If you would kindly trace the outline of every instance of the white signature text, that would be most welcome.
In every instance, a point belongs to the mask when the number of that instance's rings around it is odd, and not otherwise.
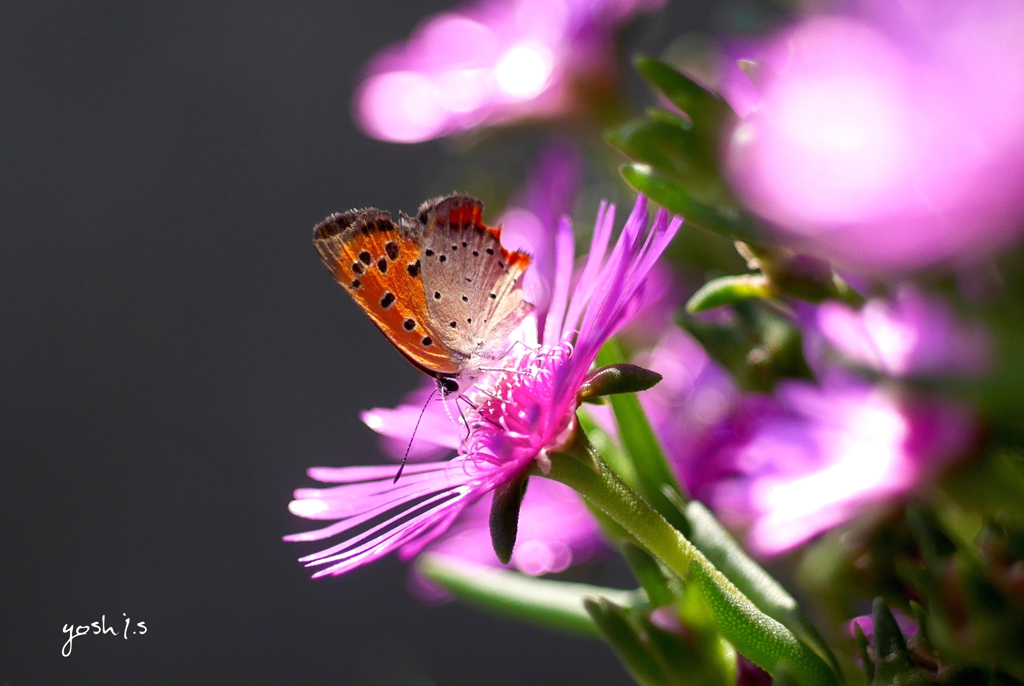
[[[130,635],[145,635],[148,630],[144,621],[137,621],[132,627],[132,620],[123,612],[124,619],[123,628],[119,625],[107,627],[105,615],[102,615],[101,620],[81,625],[65,624],[63,630],[67,637],[61,652],[62,656],[66,657],[70,656],[73,646],[73,639],[89,634],[98,634],[120,636],[127,640]]]

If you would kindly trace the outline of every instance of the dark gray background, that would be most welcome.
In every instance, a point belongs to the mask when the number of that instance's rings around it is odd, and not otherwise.
[[[411,211],[438,186],[436,169],[452,162],[443,144],[393,145],[366,139],[351,124],[348,105],[359,67],[379,46],[405,37],[419,20],[449,3],[382,0],[367,5],[308,0],[299,2],[5,3],[0,7],[0,628],[0,684],[327,683],[345,684],[629,683],[613,655],[599,642],[565,637],[498,619],[459,605],[425,608],[407,594],[404,567],[391,558],[339,578],[314,581],[295,559],[305,550],[280,538],[306,526],[285,510],[293,488],[307,484],[306,467],[380,462],[373,434],[358,421],[358,409],[394,404],[418,377],[322,270],[310,242],[310,227],[329,212],[362,205]],[[720,8],[677,2],[660,21],[644,20],[630,30],[630,40],[654,53],[683,31],[710,27]],[[77,638],[70,658],[61,658],[64,623],[123,622],[124,614],[147,623],[149,634],[124,640],[92,635]]]

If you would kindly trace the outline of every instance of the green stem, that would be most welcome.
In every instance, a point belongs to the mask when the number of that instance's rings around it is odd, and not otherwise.
[[[804,686],[831,685],[837,683],[835,675],[822,659],[782,624],[763,613],[744,595],[692,544],[601,461],[599,473],[568,455],[555,455],[552,460],[552,469],[547,476],[574,489],[626,530],[655,557],[659,559],[681,578],[695,582],[702,592],[715,617],[719,631],[739,652],[769,672],[785,666]]]
[[[629,591],[532,577],[516,572],[430,552],[419,555],[416,559],[417,570],[427,578],[464,602],[494,613],[561,631],[591,636],[600,636],[599,629],[585,608],[584,600],[606,598],[618,605],[629,607],[639,606],[647,600],[641,591]]]

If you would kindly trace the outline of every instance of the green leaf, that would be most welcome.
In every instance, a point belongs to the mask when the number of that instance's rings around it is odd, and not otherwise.
[[[694,124],[676,113],[657,107],[651,107],[646,110],[646,114],[649,119],[661,123],[679,127],[686,130],[692,130]]]
[[[894,617],[882,598],[875,598],[873,605],[874,642],[876,659],[873,686],[913,686],[917,684],[925,685],[929,682],[925,673],[915,665],[907,647],[906,641]]]
[[[642,686],[663,686],[673,683],[657,660],[641,638],[637,630],[630,621],[624,609],[605,599],[586,599],[585,606],[587,611],[604,638],[610,643],[619,658],[636,682]]]
[[[783,624],[801,640],[809,646],[839,674],[840,670],[837,660],[821,634],[784,587],[747,554],[739,544],[706,507],[697,500],[685,504],[685,514],[690,526],[690,540],[708,559],[719,570],[748,598],[764,613]]]
[[[869,686],[874,678],[874,662],[871,657],[869,650],[869,643],[859,623],[854,622],[855,641],[857,646],[858,655],[861,659],[863,672],[865,680],[865,686]]]
[[[935,653],[935,648],[931,640],[929,633],[928,618],[922,606],[914,600],[910,600],[909,603],[912,614],[918,626],[918,632],[916,638],[917,645],[926,651]]]
[[[782,624],[764,614],[748,599],[715,575],[713,566],[709,565],[692,565],[691,571],[714,615],[720,630],[740,653],[773,675],[780,666],[792,673],[803,686],[812,686],[837,683],[836,673],[809,647],[798,639]]]
[[[752,268],[759,268],[767,278],[775,292],[815,303],[828,299],[839,300],[857,308],[864,303],[865,299],[836,273],[829,262],[780,247],[769,247],[741,243],[736,246],[738,251],[748,259],[748,265]]]
[[[709,156],[693,132],[676,124],[644,118],[632,120],[616,128],[608,130],[605,135],[606,141],[635,161],[648,163],[656,169],[669,175],[686,187],[699,192],[704,196],[720,197],[722,193],[715,160]]]
[[[686,625],[686,636],[657,627],[646,614],[632,609],[619,607],[605,599],[587,602],[587,608],[609,642],[635,679],[642,684],[693,686],[733,686],[736,682],[736,665],[735,652],[712,628]]]
[[[624,450],[596,424],[586,411],[578,411],[577,417],[588,438],[588,442],[599,458],[605,462],[628,483],[633,484],[639,482],[635,467]]]
[[[604,467],[598,475],[572,458],[556,455],[553,459],[548,477],[570,486],[626,530],[652,555],[687,583],[687,593],[695,584],[710,609],[717,631],[741,653],[770,673],[784,663],[804,686],[828,686],[837,683],[837,676],[825,661],[781,623],[765,614],[731,582],[679,531],[632,490],[611,469]]]
[[[498,614],[570,633],[597,636],[598,629],[584,607],[584,601],[589,598],[607,597],[624,606],[642,605],[646,603],[644,595],[637,591],[628,591],[542,579],[434,553],[425,553],[416,558],[416,569],[427,578],[461,601]]]
[[[640,547],[628,542],[620,544],[620,549],[632,572],[648,596],[651,606],[655,608],[672,603],[678,597],[682,595],[682,589],[677,580],[670,578],[655,559]]]
[[[681,493],[680,486],[669,468],[665,455],[640,403],[635,394],[619,394],[610,397],[620,436],[621,444],[631,459],[637,478],[635,486],[642,496],[675,526],[685,532],[689,527],[679,510],[664,495],[662,488],[665,484],[675,491]],[[599,351],[596,364],[603,366],[615,365],[624,362],[624,356],[616,341],[612,339]]]
[[[735,116],[728,104],[718,95],[709,91],[663,62],[643,56],[639,56],[634,59],[634,67],[653,87],[661,91],[670,101],[691,118],[695,130],[710,138],[717,139],[718,133],[725,125],[732,122]]]
[[[762,274],[748,274],[742,275],[719,277],[704,284],[689,300],[686,305],[687,312],[694,313],[754,298],[767,299],[775,296],[770,281]]]
[[[705,321],[686,316],[680,317],[679,324],[698,340],[709,354],[731,372],[740,386],[746,390],[769,391],[781,378],[814,378],[803,354],[802,333],[791,321],[768,302],[759,299],[734,302],[731,306],[736,316],[732,321],[721,323]]]
[[[620,172],[626,182],[632,187],[669,211],[683,216],[688,223],[731,239],[749,242],[766,242],[768,238],[755,225],[752,219],[740,209],[731,206],[713,207],[697,201],[692,194],[670,179],[663,173],[657,171],[647,164],[635,163],[620,166]]]

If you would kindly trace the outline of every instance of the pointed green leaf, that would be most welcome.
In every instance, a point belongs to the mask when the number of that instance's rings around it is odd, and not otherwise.
[[[874,662],[871,657],[869,650],[869,643],[859,623],[855,622],[854,627],[855,639],[859,656],[862,663],[862,669],[865,680],[865,686],[869,686],[874,679]]]
[[[585,608],[605,639],[609,642],[621,661],[640,686],[664,686],[670,683],[669,678],[658,661],[644,643],[635,627],[629,622],[625,611],[605,598],[585,600]]]
[[[815,303],[828,299],[839,300],[855,307],[862,305],[865,299],[839,276],[835,272],[829,262],[818,258],[798,253],[786,248],[760,246],[748,244],[738,244],[737,249],[746,257],[752,268],[756,266],[765,274],[775,292]]]
[[[783,625],[765,614],[714,566],[686,537],[632,490],[611,469],[604,467],[598,475],[571,458],[555,455],[548,477],[570,486],[626,530],[651,554],[687,583],[687,591],[693,588],[701,593],[713,617],[716,630],[741,653],[770,673],[784,662],[804,686],[829,686],[837,683],[837,675],[824,660]]]
[[[695,627],[685,626],[686,635],[664,630],[652,622],[649,616],[640,616],[635,619],[662,670],[670,676],[670,682],[682,686],[736,686],[736,652],[712,627]]]
[[[708,559],[722,573],[765,614],[780,622],[811,648],[839,674],[840,670],[837,660],[824,638],[786,589],[746,553],[740,545],[703,504],[695,500],[685,504],[685,515],[691,527],[690,540]]]
[[[620,173],[631,187],[647,196],[653,201],[671,211],[684,217],[686,221],[698,227],[724,236],[733,240],[763,242],[769,240],[757,228],[749,216],[735,207],[712,207],[697,201],[693,195],[668,178],[665,174],[657,171],[647,164],[634,163],[620,166]]]
[[[683,516],[665,497],[662,491],[663,485],[667,485],[677,492],[681,492],[680,487],[669,467],[659,442],[635,393],[609,396],[618,425],[621,444],[631,459],[637,475],[636,487],[643,497],[675,526],[680,527],[685,532],[687,525]],[[624,356],[616,341],[612,338],[600,351],[597,358],[597,365],[606,366],[624,363]]]
[[[640,684],[657,684],[661,686],[732,686],[736,683],[735,652],[712,628],[682,629],[686,635],[663,629],[656,625],[643,612],[619,607],[605,599],[588,602],[587,608],[604,635],[633,676]]]
[[[747,274],[741,275],[720,277],[707,282],[691,297],[685,306],[688,312],[694,313],[754,298],[767,299],[776,296],[768,279],[762,274]]]
[[[717,165],[697,139],[692,131],[675,124],[640,117],[606,132],[605,137],[607,142],[637,162],[644,162],[684,183],[688,187],[694,185],[698,188],[718,184]]]
[[[876,659],[873,686],[910,686],[923,685],[929,682],[924,671],[916,666],[907,647],[906,641],[891,611],[881,598],[875,598],[873,605],[874,643]]]
[[[646,114],[648,118],[654,121],[678,127],[687,130],[692,130],[694,124],[676,113],[657,107],[651,107],[646,110]]]
[[[914,600],[910,600],[910,608],[913,616],[918,626],[918,632],[916,636],[917,645],[927,651],[931,652],[935,652],[935,648],[931,640],[929,633],[928,618],[923,607]]]
[[[709,91],[665,63],[643,56],[639,56],[634,59],[634,65],[638,72],[655,88],[659,90],[675,105],[690,117],[696,130],[709,137],[717,139],[717,135],[723,126],[731,122],[735,116],[728,104],[718,95]]]
[[[680,317],[679,324],[698,340],[711,356],[732,372],[740,386],[747,390],[770,391],[781,378],[814,378],[803,355],[802,334],[790,319],[780,313],[771,305],[759,299],[734,302],[731,307],[736,316],[732,321],[721,323],[700,320],[690,317]]]
[[[494,613],[570,633],[597,636],[598,629],[584,607],[584,601],[589,598],[606,597],[623,606],[643,605],[647,600],[642,593],[530,577],[523,574],[433,553],[425,553],[416,558],[416,568],[423,576],[460,600]]]
[[[780,666],[797,675],[801,684],[811,686],[837,683],[837,675],[811,648],[802,642],[782,624],[764,614],[749,600],[723,578],[716,578],[713,566],[693,565],[691,571],[715,617],[719,629],[739,652],[773,675]]]
[[[581,426],[587,435],[589,444],[591,445],[598,457],[598,463],[602,460],[607,464],[629,484],[636,484],[638,480],[635,467],[624,450],[598,426],[589,414],[583,410],[576,414]]]
[[[656,608],[671,603],[682,593],[682,589],[677,580],[670,579],[665,573],[657,561],[641,548],[629,542],[620,545],[620,549],[632,572],[646,593],[652,607]]]

